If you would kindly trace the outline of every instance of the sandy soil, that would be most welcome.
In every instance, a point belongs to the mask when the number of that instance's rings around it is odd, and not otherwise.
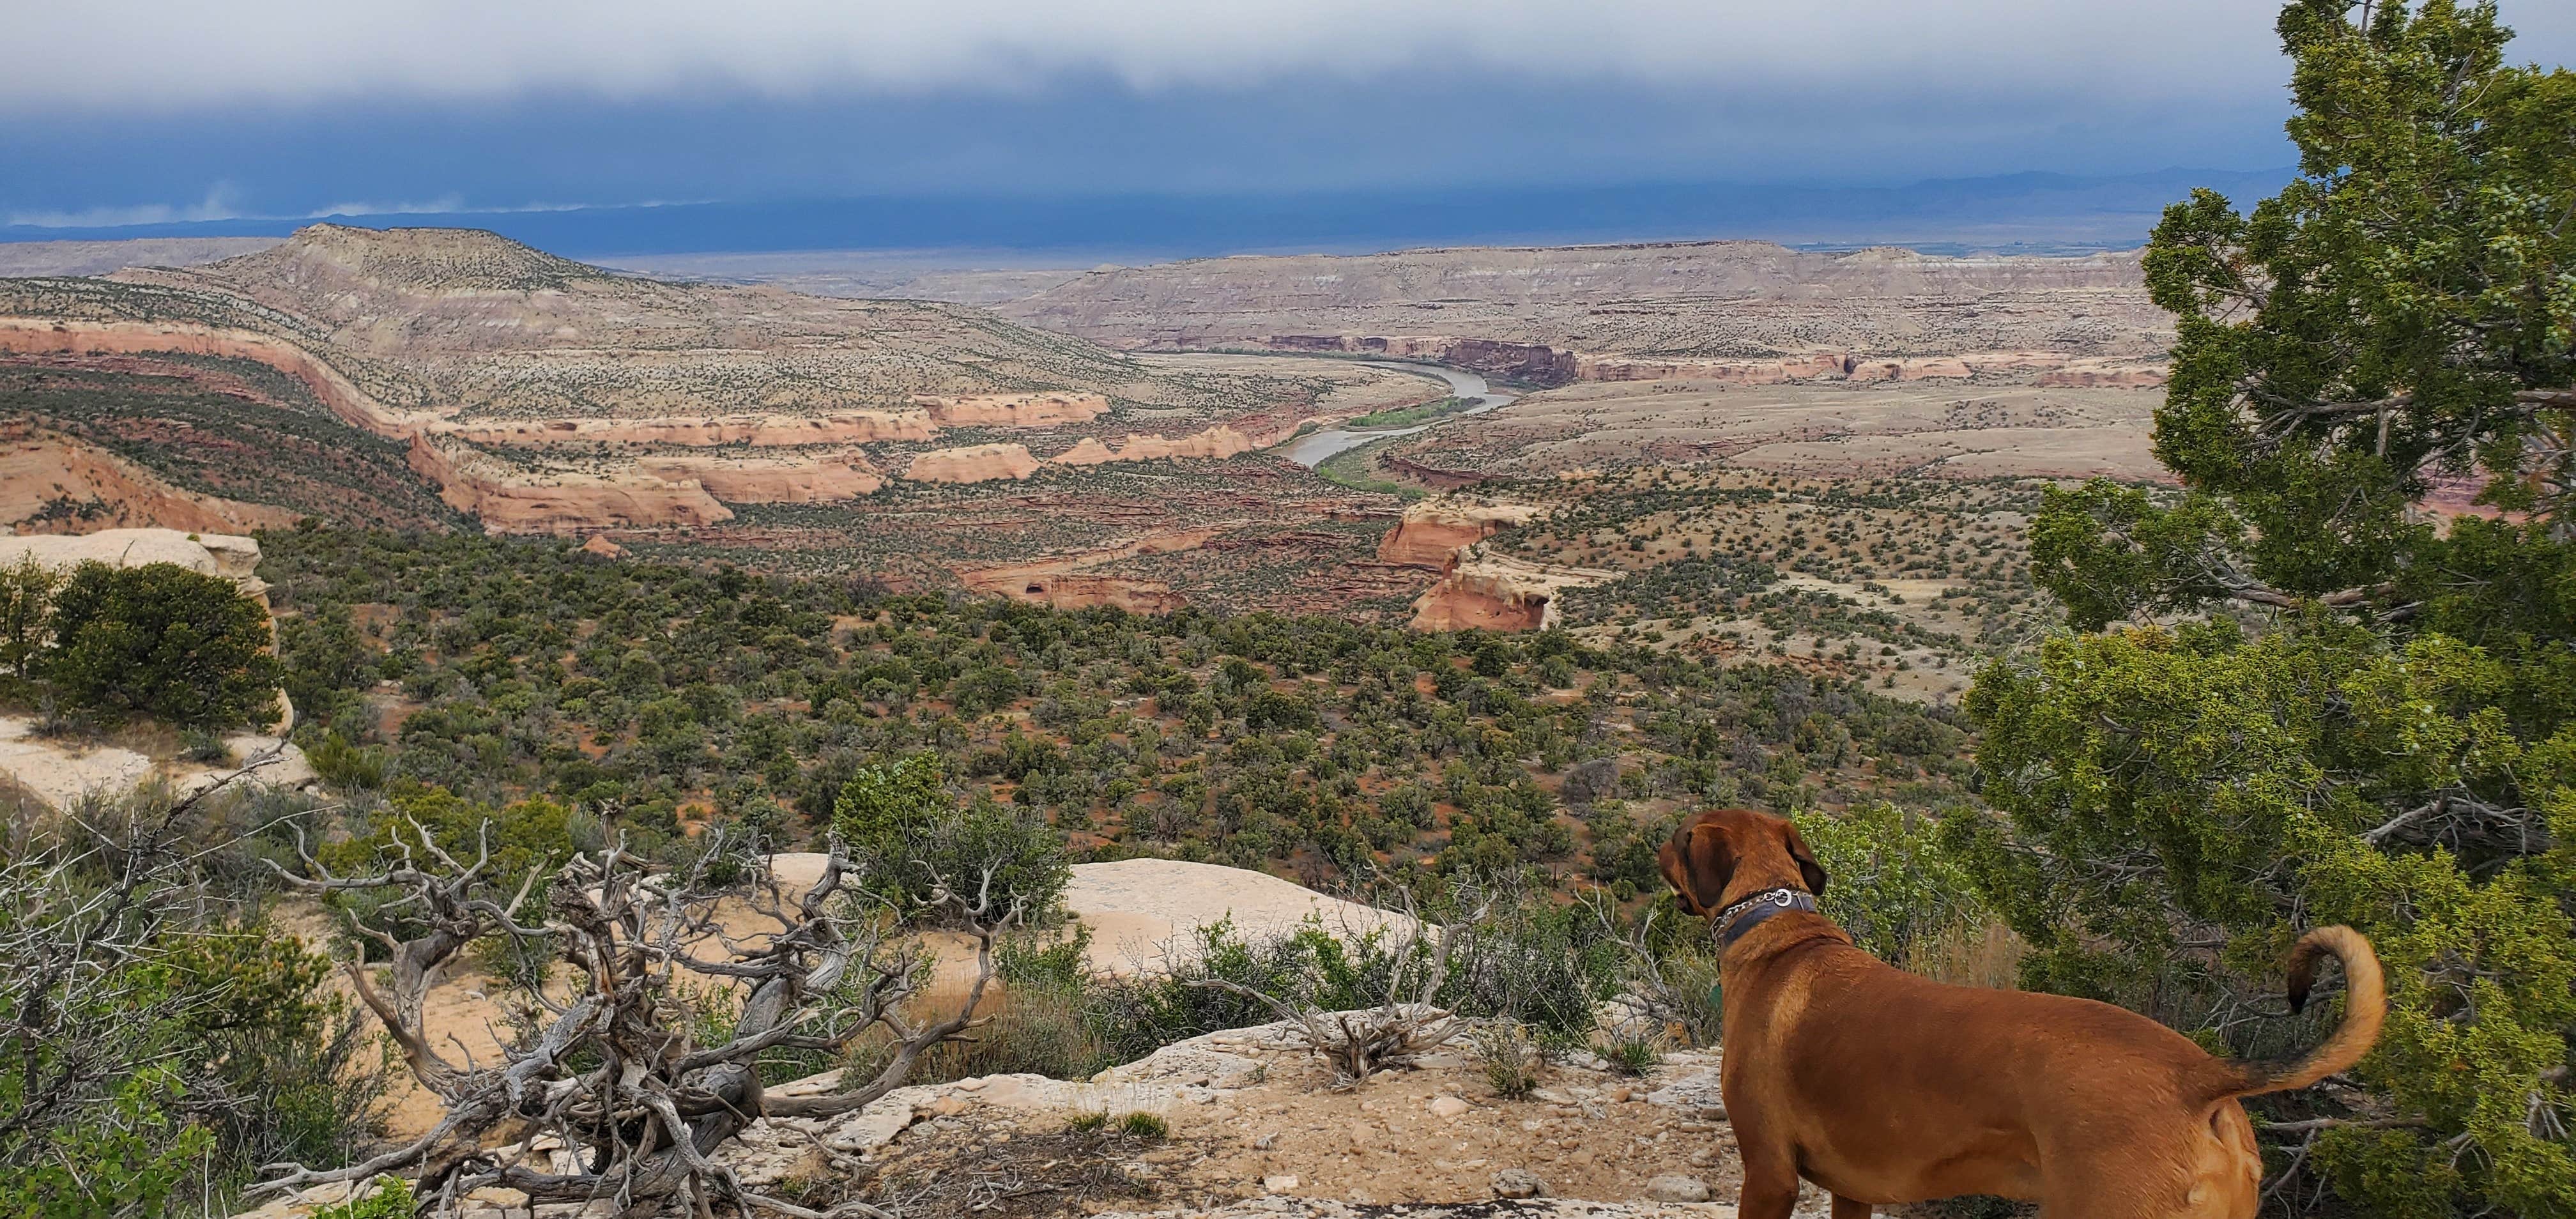
[[[1093,931],[1089,962],[1104,973],[1129,974],[1162,967],[1195,929],[1229,917],[1246,934],[1289,931],[1311,916],[1339,935],[1399,924],[1402,917],[1326,896],[1266,874],[1215,865],[1156,860],[1075,865],[1065,902],[1073,918]],[[452,965],[424,1002],[424,1020],[434,1044],[452,1058],[495,1062],[507,1028],[504,983],[466,959]],[[932,989],[945,992],[960,989],[974,977],[971,941],[957,933],[932,933],[924,938],[938,956]],[[389,1122],[393,1133],[406,1136],[424,1131],[439,1117],[436,1101],[405,1078],[399,1077]],[[276,916],[282,925],[318,948],[334,938],[338,929],[306,898],[282,901]],[[803,894],[820,878],[825,856],[800,852],[772,856],[772,871],[790,896]],[[747,904],[730,899],[719,906],[714,920],[727,936],[750,940],[775,930],[776,924]],[[719,950],[711,938],[699,946],[712,959]],[[7,741],[0,737],[0,766],[5,766]]]
[[[1075,866],[1065,897],[1067,908],[1094,933],[1090,959],[1095,969],[1124,975],[1169,964],[1169,950],[1187,948],[1186,939],[1196,929],[1229,918],[1237,930],[1255,937],[1292,931],[1310,917],[1335,934],[1363,934],[1381,927],[1403,930],[1402,916],[1320,894],[1272,875],[1216,865],[1162,860],[1140,859]]]

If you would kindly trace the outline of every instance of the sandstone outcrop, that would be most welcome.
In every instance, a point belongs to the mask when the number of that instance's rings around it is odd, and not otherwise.
[[[820,457],[743,458],[684,456],[651,456],[637,460],[639,470],[671,483],[695,482],[717,499],[729,503],[810,503],[853,499],[874,493],[883,486],[884,478],[863,453],[850,452]]]
[[[504,532],[559,532],[617,526],[693,526],[728,519],[717,502],[819,502],[865,495],[893,476],[866,461],[758,451],[929,442],[951,429],[1088,428],[1121,404],[1200,430],[1096,438],[1076,462],[1234,456],[1260,445],[1268,413],[1316,413],[1318,378],[1281,379],[1272,368],[1238,365],[1177,370],[1028,329],[984,311],[922,301],[826,299],[761,287],[665,283],[606,272],[479,231],[445,229],[370,230],[317,224],[258,251],[204,266],[132,268],[98,279],[23,279],[0,282],[0,352],[218,356],[259,362],[304,382],[327,409],[355,427],[411,445],[411,467],[440,484],[442,500]],[[1035,458],[997,444],[938,450],[910,463],[930,482],[1025,479]],[[667,450],[741,448],[705,465]],[[1326,374],[1320,383],[1367,382],[1371,375]]]
[[[1111,409],[1105,396],[1095,393],[1038,392],[1013,394],[993,394],[921,399],[930,414],[941,423],[952,426],[1038,427],[1087,422]]]
[[[1125,462],[1180,458],[1223,459],[1259,449],[1272,442],[1258,441],[1224,424],[1174,440],[1159,434],[1131,434],[1114,446],[1088,436],[1066,452],[1047,459],[1050,464],[1078,467]]]
[[[1004,479],[1025,481],[1043,465],[1024,445],[1016,443],[994,443],[964,447],[926,451],[915,456],[903,475],[909,481],[944,483],[972,483]]]
[[[0,536],[0,566],[12,565],[29,556],[47,567],[66,570],[91,561],[126,568],[165,562],[231,580],[249,597],[268,609],[267,585],[255,575],[260,553],[257,541],[252,537],[190,532],[168,528],[116,528],[75,535]]]
[[[1550,566],[1484,553],[1472,546],[1453,557],[1439,581],[1414,601],[1413,629],[1428,631],[1465,630],[1525,631],[1545,629],[1559,620],[1556,598],[1563,589],[1604,582],[1615,577],[1615,572]]]
[[[302,381],[326,407],[348,424],[391,438],[409,437],[443,416],[440,412],[398,410],[376,399],[322,359],[290,341],[258,332],[171,321],[134,321],[0,316],[0,351],[25,353],[104,354],[130,355],[170,353],[243,359],[265,364]]]
[[[618,419],[491,420],[438,425],[439,432],[472,442],[518,444],[633,443],[702,447],[745,445],[760,447],[932,440],[940,425],[928,412],[847,411],[809,416],[765,415],[692,419],[671,417]]]
[[[1381,562],[1404,564],[1445,571],[1455,554],[1503,529],[1525,524],[1539,515],[1539,510],[1528,505],[1467,503],[1445,498],[1422,500],[1407,506],[1397,526],[1382,539],[1377,555]]]
[[[102,525],[162,528],[193,532],[231,533],[292,524],[299,515],[289,509],[222,498],[184,489],[106,449],[16,422],[0,421],[0,529],[48,533],[91,531]]]
[[[415,436],[407,458],[415,471],[439,484],[441,498],[457,510],[474,515],[496,532],[576,534],[604,527],[704,526],[732,519],[733,514],[692,478],[674,482],[657,479],[623,480],[580,472],[533,476],[464,447]]]
[[[1040,572],[1026,574],[994,573],[968,573],[961,578],[969,588],[1059,609],[1114,607],[1136,613],[1153,614],[1171,613],[1187,604],[1186,598],[1162,582],[1074,572]]]

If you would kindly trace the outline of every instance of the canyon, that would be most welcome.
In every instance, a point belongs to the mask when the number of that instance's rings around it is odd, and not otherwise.
[[[1631,563],[1565,563],[1515,550],[1514,532],[1584,505],[1606,475],[1629,469],[1724,467],[1802,477],[2154,478],[2145,432],[2170,331],[2144,295],[2136,255],[1934,257],[1891,248],[1817,253],[1746,241],[1241,257],[1039,275],[989,309],[922,301],[817,298],[758,284],[654,281],[561,259],[482,232],[311,227],[282,242],[201,265],[0,282],[0,366],[117,370],[239,395],[249,367],[289,379],[248,395],[281,410],[310,409],[397,451],[434,506],[493,531],[581,538],[618,553],[760,555],[779,571],[862,570],[898,588],[952,586],[1063,607],[1323,610],[1407,621],[1423,629],[1530,629],[1560,622],[1565,594],[1618,579]],[[294,510],[164,477],[145,438],[107,452],[39,416],[15,460],[43,467],[52,494],[12,508],[22,523],[84,503],[122,523],[277,526],[314,509]],[[1343,422],[1481,394],[1484,407],[1372,431]],[[112,440],[166,432],[128,419]]]

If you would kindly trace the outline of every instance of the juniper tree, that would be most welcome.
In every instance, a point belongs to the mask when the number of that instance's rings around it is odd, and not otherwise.
[[[2027,981],[2136,1004],[2235,1052],[2264,1052],[2304,1032],[2269,1006],[2264,967],[2301,927],[2347,921],[2371,934],[2390,971],[2393,1009],[2382,1044],[2351,1081],[2272,1103],[2272,1203],[2315,1206],[2328,1190],[2374,1213],[2576,1215],[2569,1066],[2576,1007],[2576,595],[2576,75],[2508,64],[2494,7],[2299,0],[2277,24],[2292,63],[2299,178],[2246,214],[2207,190],[2167,210],[2145,258],[2151,295],[2178,318],[2172,377],[2155,425],[2155,451],[2182,483],[2173,495],[2097,482],[2049,495],[2032,528],[2034,571],[2080,632],[1982,674],[1971,696],[1985,795],[2009,823],[1952,821],[1985,893],[2033,943]]]

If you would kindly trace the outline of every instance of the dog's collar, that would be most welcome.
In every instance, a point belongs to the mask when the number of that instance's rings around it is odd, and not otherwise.
[[[1782,887],[1762,891],[1735,903],[1722,910],[1715,921],[1718,946],[1721,952],[1772,916],[1788,911],[1817,912],[1818,906],[1813,895],[1791,888]]]

